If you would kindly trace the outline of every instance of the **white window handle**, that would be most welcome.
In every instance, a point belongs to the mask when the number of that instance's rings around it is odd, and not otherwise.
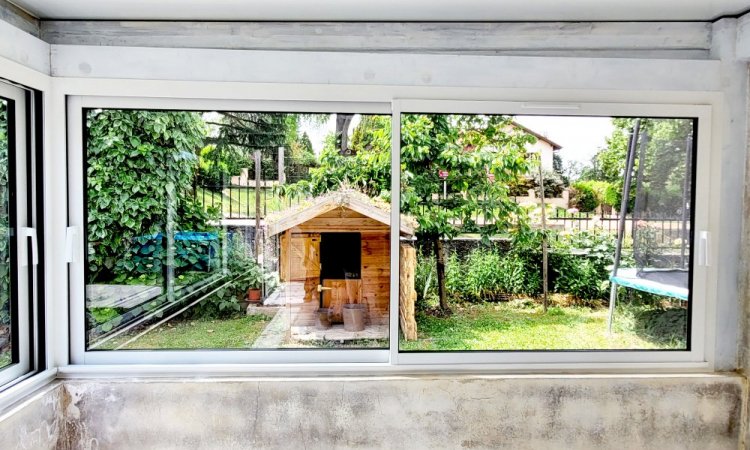
[[[706,231],[700,231],[699,235],[698,258],[698,264],[704,266],[710,266],[710,232]]]
[[[27,227],[19,227],[19,235],[20,263],[22,267],[28,265],[27,245],[27,239],[31,238],[32,265],[38,265],[38,250],[36,229]]]
[[[66,262],[73,263],[78,261],[79,239],[79,231],[78,227],[71,226],[66,229],[65,253],[66,257]]]

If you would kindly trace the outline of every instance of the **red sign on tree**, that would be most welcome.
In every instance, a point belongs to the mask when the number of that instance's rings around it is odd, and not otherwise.
[[[439,176],[441,179],[445,179],[448,177],[449,173],[449,171],[440,169],[442,170],[439,170]]]

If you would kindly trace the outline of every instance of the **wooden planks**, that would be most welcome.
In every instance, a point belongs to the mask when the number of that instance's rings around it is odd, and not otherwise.
[[[416,293],[415,288],[416,256],[416,251],[413,246],[406,244],[400,244],[399,279],[399,318],[401,331],[407,341],[417,339],[417,326],[415,318],[415,309]]]
[[[371,318],[376,321],[380,318],[387,317],[389,308],[390,290],[390,237],[388,232],[362,233],[362,255],[361,259],[362,267],[362,302],[367,304]]]
[[[295,227],[293,231],[306,232],[370,232],[374,231],[387,230],[389,227],[374,219],[362,217],[344,217],[340,218],[330,217],[315,217]]]

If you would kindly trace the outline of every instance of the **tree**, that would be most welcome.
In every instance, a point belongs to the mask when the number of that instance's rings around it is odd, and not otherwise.
[[[310,169],[309,179],[285,187],[284,194],[289,195],[318,195],[338,188],[343,185],[347,185],[373,197],[390,198],[391,166],[390,140],[391,136],[390,116],[364,116],[353,133],[351,146],[354,151],[349,155],[342,155],[335,134],[328,136],[320,156],[319,166]]]
[[[403,213],[414,216],[419,225],[416,237],[432,247],[437,256],[436,261],[441,309],[448,310],[445,282],[445,257],[442,242],[466,231],[479,232],[486,243],[494,235],[525,227],[524,211],[510,196],[509,185],[530,171],[531,162],[527,159],[525,145],[534,142],[534,137],[512,127],[510,118],[502,116],[464,115],[410,115],[403,115],[401,130],[402,136],[401,159],[402,172],[401,209]],[[352,156],[342,156],[334,139],[330,139],[321,156],[320,167],[311,170],[311,181],[299,183],[295,188],[316,195],[339,188],[343,183],[356,188],[370,196],[390,197],[390,118],[382,116],[364,117],[353,133],[352,146],[355,151]]]
[[[649,179],[640,187],[645,192],[659,193],[653,197],[649,207],[656,210],[676,211],[682,207],[682,191],[686,173],[685,148],[693,130],[692,119],[655,119],[641,119],[641,131],[646,133],[649,138],[644,161],[636,159],[635,166],[636,171],[640,164],[644,164],[642,172]],[[615,128],[611,136],[606,141],[608,146],[599,150],[592,160],[591,166],[583,171],[581,179],[610,182],[610,188],[608,196],[609,201],[619,207],[622,193],[629,138],[636,119],[630,118],[617,118],[612,120]],[[631,206],[635,195],[635,184],[631,190]]]
[[[436,255],[438,290],[441,309],[448,310],[445,288],[445,257],[442,240],[453,239],[463,231],[478,231],[486,243],[493,236],[523,226],[523,211],[510,196],[509,185],[530,172],[530,164],[526,154],[526,145],[534,142],[536,138],[511,126],[511,118],[503,116],[461,115],[406,115],[402,122],[402,177],[401,208],[403,212],[414,215],[419,223],[418,238],[431,243]]]
[[[237,112],[221,112],[221,120],[209,123],[218,127],[219,131],[215,141],[218,151],[217,158],[224,158],[224,154],[230,155],[234,153],[244,156],[248,168],[253,174],[254,166],[253,153],[257,150],[261,151],[262,179],[276,179],[278,175],[278,169],[275,157],[278,148],[286,145],[291,134],[296,136],[296,121],[292,114],[277,113]]]
[[[202,148],[206,130],[205,125],[199,113],[126,110],[90,110],[87,116],[88,139],[86,143],[87,159],[87,185],[89,278],[105,281],[117,274],[133,273],[134,263],[129,256],[135,238],[167,232],[170,227],[174,230],[207,230],[209,216],[195,199],[191,191],[196,163],[196,150]],[[160,265],[162,261],[156,260],[153,264]],[[156,273],[159,267],[152,267]]]

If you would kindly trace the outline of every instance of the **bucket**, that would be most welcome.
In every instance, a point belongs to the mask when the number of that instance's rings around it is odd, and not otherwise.
[[[366,305],[360,304],[345,304],[343,307],[343,313],[344,329],[347,331],[363,331],[365,328],[365,323]]]
[[[317,329],[327,329],[331,328],[331,309],[327,308],[321,308],[317,310]]]

